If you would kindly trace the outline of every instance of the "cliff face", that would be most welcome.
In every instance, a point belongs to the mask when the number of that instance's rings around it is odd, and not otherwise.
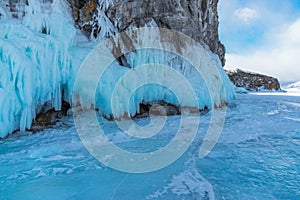
[[[103,37],[135,27],[154,26],[175,30],[183,33],[191,37],[198,42],[203,42],[208,45],[212,52],[216,53],[219,57],[223,65],[225,64],[225,49],[219,40],[218,29],[218,15],[217,8],[218,0],[142,0],[80,0],[67,0],[70,4],[76,25],[79,28],[87,35],[93,38],[98,38],[102,39]],[[103,25],[110,28],[103,29]]]
[[[109,35],[127,30],[133,27],[156,26],[175,30],[183,33],[191,37],[198,42],[203,42],[208,45],[211,51],[219,56],[223,66],[225,65],[225,49],[223,44],[219,41],[218,28],[218,14],[217,10],[218,0],[131,0],[64,0],[68,2],[72,12],[76,26],[82,30],[89,37],[102,39]],[[20,18],[24,16],[26,12],[26,5],[28,5],[28,0],[3,0],[3,3],[14,18]],[[53,0],[39,0],[44,7],[53,2]],[[0,17],[4,14],[0,12]]]

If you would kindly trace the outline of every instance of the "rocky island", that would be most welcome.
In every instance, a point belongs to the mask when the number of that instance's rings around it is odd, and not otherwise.
[[[256,73],[244,71],[240,69],[236,69],[238,70],[229,71],[227,70],[226,72],[230,79],[236,87],[239,87],[244,88],[249,91],[253,91],[272,90],[276,91],[280,90],[280,84],[277,78],[272,77]]]

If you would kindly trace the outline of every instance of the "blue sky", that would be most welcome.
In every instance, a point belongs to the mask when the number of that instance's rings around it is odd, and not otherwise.
[[[296,81],[300,80],[300,0],[219,0],[220,39],[225,45],[227,53],[226,57],[227,59],[226,68],[230,69],[239,68],[262,73],[278,77],[282,81]]]

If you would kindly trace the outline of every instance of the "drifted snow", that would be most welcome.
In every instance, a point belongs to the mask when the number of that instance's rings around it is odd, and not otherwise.
[[[300,81],[293,83],[288,85],[282,88],[285,90],[291,93],[299,94],[300,92]]]
[[[0,11],[2,15],[0,19],[0,137],[4,137],[15,130],[19,129],[23,131],[31,126],[32,121],[45,102],[49,103],[58,111],[61,107],[61,98],[71,102],[73,85],[77,72],[86,55],[96,43],[85,46],[79,42],[84,38],[74,27],[71,15],[63,1],[55,0],[51,3],[42,3],[38,0],[28,0],[29,5],[25,7],[25,16],[17,20],[10,17],[2,7]],[[116,62],[111,65],[98,85],[96,96],[96,104],[103,115],[111,115],[122,116],[125,112],[134,115],[139,111],[139,102],[153,102],[159,100],[163,100],[177,105],[190,106],[187,102],[176,99],[167,88],[152,86],[146,86],[139,89],[132,97],[128,106],[124,101],[126,96],[122,92],[117,94],[119,105],[113,114],[110,99],[116,83],[126,73],[137,69],[139,65],[152,63],[170,65],[188,79],[195,90],[199,103],[197,108],[212,107],[233,98],[234,94],[233,88],[222,68],[218,57],[211,54],[212,60],[203,59],[202,65],[204,69],[201,77],[188,65],[175,60],[171,62],[175,57],[170,53],[143,51],[138,51],[133,53],[129,53],[126,57],[132,69],[121,66]],[[79,92],[75,90],[78,99],[74,99],[86,108],[94,102],[90,93]],[[152,80],[167,80],[171,78],[161,69],[153,67],[146,73],[155,78]],[[103,31],[103,39],[108,33],[112,34],[116,31],[110,29],[111,25],[107,21],[103,13],[99,12],[98,21],[102,23]],[[139,81],[136,75],[137,80],[121,83],[121,91],[126,92],[129,87],[133,87]],[[216,84],[213,77],[214,73],[220,73],[221,84]],[[214,88],[211,99],[207,88]],[[217,71],[211,70],[210,66],[214,63],[217,67]],[[204,82],[203,77],[208,78],[208,85]],[[89,80],[85,79],[86,83],[82,87],[89,85]],[[184,53],[191,54],[195,49]],[[208,51],[202,56],[208,56]],[[102,6],[107,7],[106,1]],[[98,65],[105,64],[99,61]],[[185,96],[183,90],[181,96]],[[176,80],[172,80],[175,85]]]

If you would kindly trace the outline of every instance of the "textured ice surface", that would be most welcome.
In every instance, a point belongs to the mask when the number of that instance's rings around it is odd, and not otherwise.
[[[300,147],[300,126],[299,97],[286,94],[281,96],[248,94],[249,95],[238,95],[237,99],[229,105],[223,131],[218,143],[210,154],[205,159],[199,159],[198,154],[207,127],[210,122],[210,115],[204,115],[200,117],[201,121],[200,128],[196,139],[189,150],[177,161],[168,167],[156,172],[144,174],[131,174],[118,172],[103,165],[91,156],[83,146],[79,138],[71,118],[66,118],[54,128],[30,136],[15,134],[5,140],[0,140],[0,192],[3,199],[122,199],[207,199],[260,199],[299,199],[300,195],[299,171]],[[141,141],[136,139],[129,139],[117,128],[115,123],[104,120],[99,120],[107,134],[113,143],[128,150],[140,152],[140,150],[158,148],[167,144],[177,131],[179,116],[172,116],[162,134],[154,140]],[[149,119],[139,119],[137,123],[146,125]]]

